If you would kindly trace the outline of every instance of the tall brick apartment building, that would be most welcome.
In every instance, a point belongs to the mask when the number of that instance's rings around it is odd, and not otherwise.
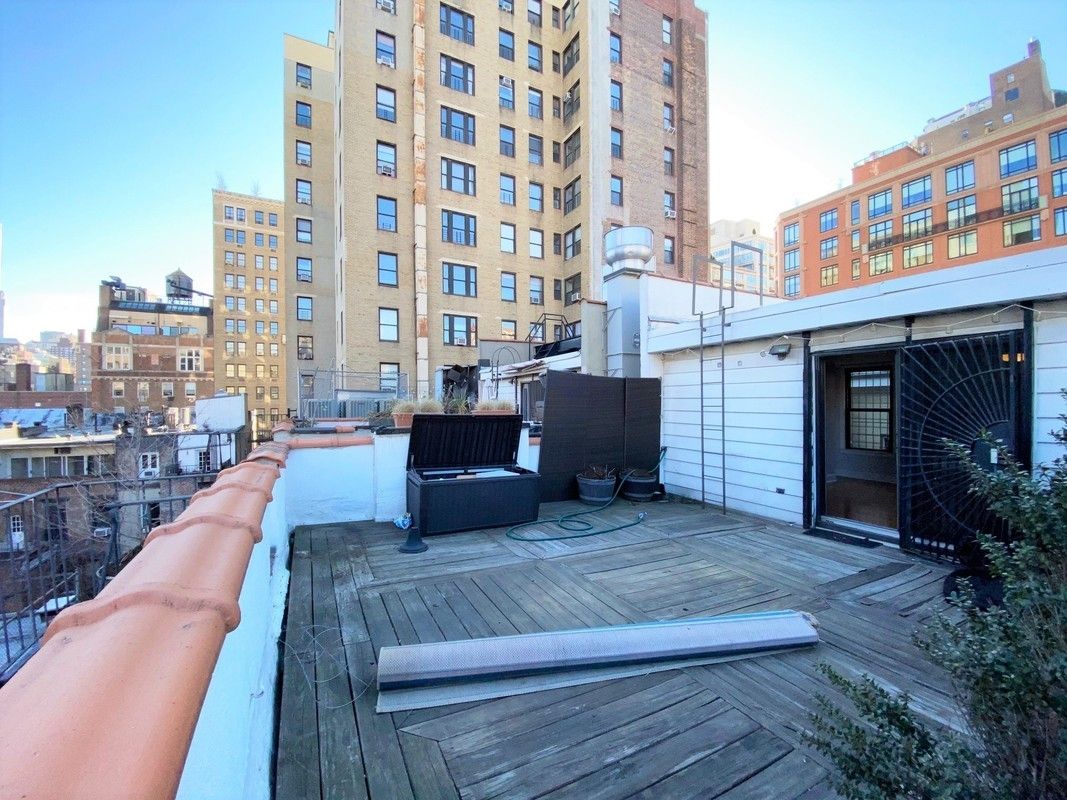
[[[543,341],[579,333],[579,301],[598,296],[603,233],[616,225],[642,225],[653,229],[659,270],[683,275],[694,254],[707,252],[706,18],[691,0],[610,0],[553,4],[545,0],[366,1],[337,4],[335,119],[287,90],[287,115],[310,133],[332,126],[338,166],[334,230],[321,230],[304,214],[314,238],[336,236],[336,362],[348,369],[379,374],[404,373],[418,394],[434,393],[451,367],[476,367],[478,338]],[[287,55],[286,80],[296,83],[316,69],[295,60],[295,47]],[[321,183],[310,170],[299,178]],[[318,198],[321,187],[306,186]]]
[[[873,154],[853,165],[851,186],[780,214],[777,233],[781,283],[786,297],[793,298],[819,294],[907,274],[953,267],[1019,252],[1038,251],[1067,242],[1067,92],[1051,90],[1038,41],[1029,43],[1027,58],[989,75],[990,96],[929,122],[915,140]]]

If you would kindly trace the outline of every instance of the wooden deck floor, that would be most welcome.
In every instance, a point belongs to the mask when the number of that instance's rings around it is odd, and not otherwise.
[[[644,505],[649,517],[639,526],[603,536],[547,543],[515,543],[497,529],[430,538],[428,553],[402,556],[394,549],[402,538],[390,524],[354,523],[297,529],[294,538],[275,776],[276,798],[629,798],[832,798],[827,764],[800,743],[817,692],[830,693],[814,666],[825,660],[847,674],[871,673],[886,685],[911,692],[917,708],[938,720],[952,720],[952,705],[943,677],[933,672],[909,639],[916,625],[941,607],[940,590],[946,569],[887,548],[864,549],[805,536],[793,529],[748,516],[724,515],[682,502]],[[463,705],[391,714],[376,714],[375,655],[381,646],[782,608],[810,611],[819,619],[822,643],[812,650],[711,666],[690,668]],[[602,515],[619,523],[633,518],[636,507],[620,502]],[[572,504],[542,505],[542,517],[565,512]]]

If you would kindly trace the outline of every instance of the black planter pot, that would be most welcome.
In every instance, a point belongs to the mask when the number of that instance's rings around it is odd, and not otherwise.
[[[631,501],[646,502],[651,500],[658,485],[658,481],[655,475],[631,475],[624,480],[621,493],[623,497]]]
[[[579,498],[581,502],[592,505],[605,505],[610,502],[614,494],[616,482],[615,477],[603,478],[589,478],[578,474],[577,479],[579,490]]]

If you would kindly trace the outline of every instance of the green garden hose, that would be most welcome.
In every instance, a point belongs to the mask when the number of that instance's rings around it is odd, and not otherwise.
[[[609,533],[638,525],[647,517],[646,512],[639,512],[633,521],[620,525],[603,529],[594,529],[594,523],[577,518],[595,513],[607,508],[616,500],[627,480],[638,469],[631,469],[622,478],[612,497],[605,503],[593,509],[565,514],[555,519],[540,519],[510,527],[506,532],[506,536],[511,539],[524,542],[544,542],[580,538]],[[552,524],[569,533],[551,536],[524,537],[515,532],[524,528],[545,523]],[[667,448],[662,446],[657,464],[648,472],[653,472],[658,469],[664,458]]]

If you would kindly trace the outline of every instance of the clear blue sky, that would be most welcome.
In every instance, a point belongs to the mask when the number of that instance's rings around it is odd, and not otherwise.
[[[164,274],[181,267],[209,292],[211,265],[210,191],[221,172],[229,189],[248,192],[257,181],[263,196],[279,196],[282,182],[281,107],[282,33],[323,41],[333,22],[333,0],[0,0],[0,222],[4,227],[2,288],[7,292],[7,335],[27,340],[43,329],[92,328],[98,280],[113,274],[161,292]],[[851,163],[867,153],[914,136],[927,120],[987,94],[987,73],[1025,57],[1028,38],[1040,37],[1053,88],[1067,88],[1067,4],[1064,0],[835,2],[824,0],[700,0],[710,9],[711,215],[754,218],[769,224],[779,211],[832,190],[848,178]]]

